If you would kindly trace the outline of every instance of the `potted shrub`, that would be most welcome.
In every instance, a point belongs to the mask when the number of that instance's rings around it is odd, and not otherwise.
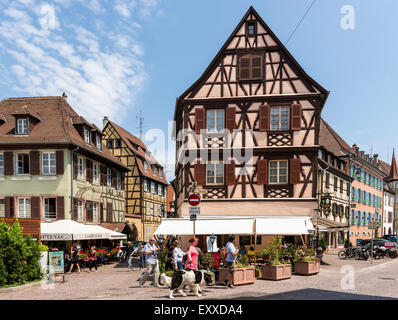
[[[268,251],[268,258],[262,268],[262,279],[271,280],[279,280],[291,278],[292,272],[291,257],[290,259],[289,253],[290,247],[282,248],[281,237],[277,237],[269,246]]]
[[[316,258],[315,251],[312,247],[311,249],[299,249],[300,251],[300,255],[298,259],[294,263],[295,274],[306,275],[311,275],[316,274],[320,272],[320,260]]]
[[[247,255],[238,255],[236,265],[233,272],[228,268],[224,268],[220,267],[219,270],[219,283],[223,283],[227,280],[233,285],[241,285],[250,284],[254,283],[255,279],[255,268],[249,264],[248,257]]]

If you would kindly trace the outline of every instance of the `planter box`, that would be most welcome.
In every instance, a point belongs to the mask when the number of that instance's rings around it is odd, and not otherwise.
[[[262,279],[271,280],[278,280],[287,279],[291,278],[292,274],[292,268],[291,264],[285,264],[281,265],[277,265],[273,266],[269,265],[264,265],[262,268]]]
[[[238,285],[253,284],[255,281],[255,268],[253,267],[247,267],[243,268],[235,268],[234,272],[231,272],[229,268],[219,268],[219,282],[222,283],[227,280],[232,284],[234,285]]]
[[[318,260],[319,261],[300,262],[296,262],[295,265],[295,274],[306,275],[311,275],[316,274],[320,272],[320,261]]]

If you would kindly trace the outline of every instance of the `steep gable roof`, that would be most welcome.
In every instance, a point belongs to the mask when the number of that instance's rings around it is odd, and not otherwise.
[[[389,174],[388,175],[388,179],[389,181],[394,180],[398,180],[398,169],[396,160],[395,156],[395,152],[393,152],[392,161],[390,168]]]
[[[323,146],[328,150],[335,154],[337,156],[341,156],[348,153],[353,153],[354,149],[349,145],[345,141],[337,132],[333,130],[327,122],[321,117],[320,125],[320,129],[319,144]]]

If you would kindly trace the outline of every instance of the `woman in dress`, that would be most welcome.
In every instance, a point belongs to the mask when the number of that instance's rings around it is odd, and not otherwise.
[[[79,262],[78,253],[79,251],[74,245],[71,249],[71,253],[72,261],[70,269],[68,273],[70,274],[75,266],[77,267],[78,271],[78,273],[80,273],[80,269]]]
[[[195,237],[196,238],[191,238],[189,241],[191,244],[187,252],[187,257],[185,265],[185,269],[192,270],[197,270],[198,260],[198,256],[199,256],[197,248],[196,249],[198,242],[199,239]]]

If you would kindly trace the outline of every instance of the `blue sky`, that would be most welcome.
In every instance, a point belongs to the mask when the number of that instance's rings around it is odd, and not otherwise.
[[[172,120],[176,98],[200,76],[250,6],[254,7],[282,42],[286,41],[308,7],[313,0],[246,1],[242,0],[205,0],[199,1],[177,0],[62,0],[54,1],[24,0],[0,0],[0,99],[18,96],[58,95],[65,91],[72,106],[91,121],[99,124],[105,114],[138,136],[138,123],[136,117],[141,107],[145,119],[144,132],[157,127],[167,133],[167,120]],[[311,77],[331,92],[322,115],[349,144],[356,143],[367,152],[379,153],[383,160],[390,162],[393,147],[398,147],[396,128],[398,116],[396,101],[398,65],[395,58],[398,47],[397,28],[398,0],[317,0],[287,45],[288,49]],[[339,12],[344,5],[351,5],[355,11],[355,29],[345,30],[340,25],[343,14]]]

